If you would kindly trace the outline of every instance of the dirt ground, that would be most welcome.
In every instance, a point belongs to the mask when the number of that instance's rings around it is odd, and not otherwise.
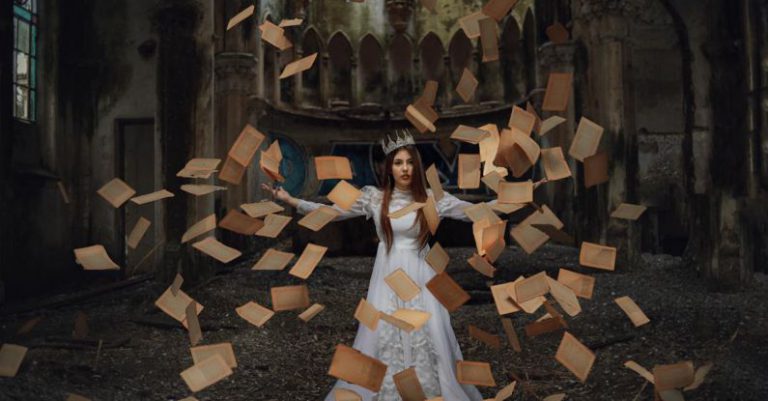
[[[687,400],[768,400],[768,277],[758,274],[750,287],[736,294],[708,293],[702,279],[679,259],[663,255],[644,255],[641,265],[630,269],[620,265],[614,273],[579,267],[577,249],[548,245],[529,257],[516,247],[508,248],[497,263],[497,276],[489,281],[465,264],[472,251],[467,248],[447,249],[452,258],[448,271],[472,296],[471,302],[452,314],[452,322],[466,360],[490,361],[498,388],[479,388],[486,398],[490,398],[515,375],[524,380],[525,391],[519,386],[511,400],[534,400],[563,391],[569,400],[653,400],[652,388],[638,375],[622,366],[629,358],[650,369],[655,365],[691,360],[697,367],[711,360],[715,366],[699,389],[683,393]],[[164,289],[150,281],[145,282],[64,307],[0,317],[2,342],[24,345],[30,348],[16,378],[0,378],[0,400],[65,400],[70,391],[95,400],[176,400],[192,395],[178,374],[192,365],[187,333],[181,326],[154,307],[153,302]],[[269,287],[300,282],[285,272],[250,272],[253,261],[245,261],[234,271],[218,275],[205,285],[187,292],[206,308],[200,316],[204,336],[201,344],[232,342],[238,364],[232,376],[194,395],[200,400],[277,400],[281,401],[322,400],[336,379],[326,375],[336,343],[351,345],[358,323],[351,317],[360,298],[365,296],[373,257],[325,258],[309,280],[311,301],[326,305],[326,309],[307,324],[297,318],[298,312],[279,312],[262,329],[249,325],[236,314],[234,308],[252,300],[269,307]],[[574,318],[566,317],[570,332],[594,351],[598,359],[584,385],[553,358],[563,331],[532,338],[525,337],[522,327],[543,314],[543,308],[532,315],[512,314],[524,350],[518,354],[509,347],[488,288],[488,282],[501,283],[545,269],[554,278],[560,266],[597,277],[593,300],[580,299],[583,312]],[[632,297],[652,321],[636,329],[612,300],[625,295]],[[503,349],[497,351],[468,337],[469,323],[502,337]],[[79,310],[87,313],[90,330],[86,341],[71,340],[75,315]],[[28,333],[19,337],[16,332],[25,321],[37,316],[44,318]],[[104,340],[97,358],[97,340]]]

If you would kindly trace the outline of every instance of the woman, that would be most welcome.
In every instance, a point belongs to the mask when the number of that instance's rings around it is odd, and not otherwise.
[[[347,212],[335,207],[341,214],[336,220],[360,216],[374,218],[377,234],[380,239],[366,300],[382,312],[390,314],[401,308],[428,311],[431,315],[425,327],[408,333],[380,320],[375,332],[360,324],[354,343],[354,348],[388,365],[386,376],[379,393],[375,394],[361,387],[339,380],[334,387],[351,389],[361,395],[365,401],[392,401],[401,399],[393,382],[392,375],[415,365],[417,376],[428,399],[440,396],[447,401],[482,401],[482,396],[475,386],[458,384],[456,377],[455,361],[464,359],[451,326],[449,314],[424,285],[437,273],[424,261],[429,248],[427,241],[430,233],[422,209],[393,220],[388,215],[414,202],[425,202],[431,192],[426,189],[424,170],[412,137],[406,133],[386,142],[382,141],[386,160],[382,188],[367,186],[362,188],[362,194]],[[407,302],[401,300],[383,279],[398,269],[403,269],[421,289],[419,295]],[[439,216],[469,221],[462,209],[472,205],[446,193],[436,204]],[[319,208],[320,204],[294,198],[281,188],[273,189],[263,186],[272,192],[274,197],[295,207],[303,215]],[[334,390],[324,400],[334,401]]]

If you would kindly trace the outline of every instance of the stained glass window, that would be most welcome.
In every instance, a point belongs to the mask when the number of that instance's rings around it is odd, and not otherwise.
[[[37,7],[37,0],[14,0],[14,16],[13,20],[14,34],[13,79],[14,102],[13,115],[18,119],[31,122],[36,121],[36,111],[37,79],[36,73],[37,57],[37,28],[38,24]]]

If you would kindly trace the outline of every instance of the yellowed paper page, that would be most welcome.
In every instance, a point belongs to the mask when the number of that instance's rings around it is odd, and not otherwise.
[[[480,31],[482,50],[483,51],[482,62],[485,63],[498,60],[499,59],[498,44],[498,22],[492,18],[484,18],[478,21]]]
[[[344,210],[349,210],[352,206],[362,194],[360,190],[347,182],[346,181],[341,180],[326,197],[340,208]]]
[[[318,180],[331,179],[342,179],[351,180],[353,177],[350,162],[348,158],[340,156],[319,156],[314,158],[315,167]]]
[[[592,243],[586,242],[582,242],[580,250],[579,259],[580,265],[599,269],[612,271],[615,269],[616,253],[616,248]]]
[[[113,262],[102,245],[94,245],[89,247],[79,248],[74,250],[76,262],[82,266],[84,270],[120,270],[119,266]]]
[[[658,365],[654,366],[653,371],[655,390],[660,391],[687,387],[694,382],[694,364],[690,361],[685,361],[676,364]]]
[[[372,304],[368,303],[365,299],[361,299],[356,309],[354,314],[354,318],[358,320],[362,324],[372,331],[375,331],[377,327],[380,313]]]
[[[136,193],[136,191],[119,178],[114,178],[99,189],[97,193],[115,208],[119,208]]]
[[[247,204],[243,204],[240,206],[250,217],[257,218],[265,216],[269,214],[277,213],[283,211],[285,208],[271,201],[261,201]]]
[[[570,147],[569,151],[569,155],[575,159],[583,162],[585,158],[592,156],[597,152],[598,148],[604,129],[600,126],[585,117],[582,117],[579,123],[577,130]]]
[[[426,256],[426,261],[433,269],[436,273],[440,273],[444,271],[448,264],[450,259],[449,256],[442,246],[436,241]]]
[[[486,277],[493,278],[496,270],[491,264],[478,254],[473,254],[473,256],[467,260],[472,268],[480,273]]]
[[[202,338],[202,333],[200,325],[196,311],[197,307],[196,302],[192,301],[187,306],[185,310],[185,318],[187,325],[188,333],[190,341],[191,346],[197,345]]]
[[[542,166],[548,180],[550,181],[554,181],[573,176],[566,160],[560,147],[552,148],[542,149],[541,154]]]
[[[297,74],[312,68],[317,56],[317,52],[290,63],[287,65],[285,67],[279,78],[279,79],[283,79]]]
[[[212,193],[216,191],[222,191],[228,189],[225,187],[213,185],[197,184],[184,184],[186,185],[181,185],[180,189],[185,192],[186,192],[195,196],[201,196],[206,195]]]
[[[214,384],[232,374],[232,370],[221,356],[217,354],[210,357],[198,363],[187,369],[180,374],[182,378],[192,392],[197,392],[202,390],[209,386]]]
[[[434,276],[426,285],[426,286],[436,299],[450,312],[452,312],[456,310],[470,299],[470,295],[459,286],[445,271]]]
[[[650,320],[633,300],[627,296],[615,298],[615,301],[618,305],[625,313],[631,320],[635,327],[641,326],[650,322]]]
[[[232,344],[228,342],[214,344],[194,347],[190,348],[190,349],[194,363],[199,363],[208,358],[215,355],[220,355],[225,361],[230,368],[236,368],[237,364],[233,349]]]
[[[477,11],[477,12],[467,15],[459,19],[458,22],[460,26],[463,30],[468,39],[475,39],[481,36],[480,28],[479,23],[480,20],[488,17],[481,11]]]
[[[514,182],[507,182],[503,181],[499,183],[498,203],[525,204],[533,202],[533,183],[530,179],[526,181]]]
[[[152,222],[141,216],[134,226],[129,235],[126,242],[127,246],[132,249],[136,248],[150,226]]]
[[[265,217],[264,222],[264,226],[260,230],[255,233],[255,235],[260,236],[271,238],[276,238],[280,233],[287,225],[291,221],[291,217],[280,215],[270,214]]]
[[[419,210],[425,206],[425,203],[414,202],[396,211],[388,214],[390,219],[397,219],[405,216],[406,215]]]
[[[462,189],[474,189],[479,188],[481,173],[480,166],[481,168],[480,155],[478,154],[459,154],[458,162],[459,166],[458,186]]]
[[[397,295],[401,299],[406,302],[411,300],[417,296],[421,291],[419,287],[407,274],[404,270],[399,268],[389,275],[384,279],[387,284]]]
[[[273,310],[276,312],[287,310],[302,309],[306,308],[310,306],[309,293],[307,285],[296,285],[292,286],[272,287],[270,291],[271,295]]]
[[[376,359],[363,354],[361,352],[342,344],[338,344],[333,356],[328,374],[339,379],[358,385],[375,393],[380,389],[388,366]]]
[[[595,278],[590,276],[585,275],[560,268],[557,280],[573,290],[575,295],[587,299],[591,299],[595,282]]]
[[[486,15],[492,18],[497,22],[501,22],[504,17],[510,12],[517,2],[519,0],[490,0],[482,7],[482,12]]]
[[[610,217],[635,221],[644,213],[647,208],[645,206],[626,203],[621,203],[618,208],[611,213]]]
[[[637,373],[645,379],[652,384],[654,384],[654,378],[652,373],[634,361],[633,360],[629,360],[624,363],[625,367]]]
[[[561,124],[567,120],[563,117],[557,116],[552,116],[541,122],[541,128],[539,132],[539,136],[544,136],[553,129]]]
[[[457,381],[462,384],[467,384],[488,387],[495,387],[496,385],[491,369],[490,364],[485,362],[465,361],[460,361],[457,361],[456,372],[457,370]]]
[[[216,227],[216,218],[215,214],[211,214],[193,225],[186,230],[181,239],[181,243],[184,243],[188,242],[194,238],[204,234],[215,229]]]
[[[289,272],[289,274],[306,280],[312,273],[328,249],[329,248],[310,243],[305,248],[296,263]]]
[[[221,170],[218,175],[219,180],[227,182],[234,185],[239,185],[244,175],[247,167],[242,165],[230,157],[227,157]]]
[[[393,375],[393,380],[397,390],[402,400],[403,401],[422,401],[426,400],[426,396],[417,376],[415,367],[411,367]]]
[[[261,145],[265,138],[265,136],[255,128],[247,123],[228,152],[228,156],[237,161],[240,165],[247,166],[251,163],[253,157]]]
[[[465,103],[469,103],[473,98],[475,94],[475,91],[478,85],[478,82],[474,75],[468,68],[464,68],[462,75],[459,82],[456,87],[456,91]]]
[[[218,227],[229,230],[242,235],[253,235],[264,226],[264,222],[261,220],[253,218],[234,209],[230,209],[224,218],[219,222]]]
[[[503,315],[517,312],[520,310],[518,306],[509,295],[509,291],[512,290],[515,284],[514,282],[507,282],[509,283],[500,284],[491,286],[491,292],[499,315]]]
[[[255,302],[251,301],[236,308],[236,312],[240,317],[257,327],[261,327],[270,319],[274,316],[275,312]]]
[[[326,206],[321,206],[306,215],[298,221],[298,224],[311,230],[316,232],[320,230],[341,214],[334,208]]]
[[[223,263],[228,263],[242,255],[241,252],[236,249],[229,247],[218,241],[212,236],[204,239],[193,244],[193,247],[206,254]]]
[[[549,285],[548,285],[546,272],[542,271],[542,272],[535,274],[516,283],[515,288],[516,302],[523,303],[539,296],[546,295],[549,291]]]
[[[531,226],[533,224],[546,224],[551,225],[558,229],[562,229],[563,224],[546,205],[542,205],[542,212],[535,211],[511,230],[510,234],[527,254],[531,254],[548,240],[549,236],[541,231]]]
[[[524,134],[530,136],[535,126],[536,120],[536,116],[517,106],[513,106],[513,110],[512,111],[508,123],[508,127],[515,128]]]
[[[464,125],[460,125],[451,133],[450,139],[466,142],[472,144],[479,144],[483,140],[491,136],[491,134],[487,131],[469,126]]]
[[[564,284],[549,277],[546,277],[549,288],[549,292],[567,314],[572,317],[577,316],[582,310],[577,297],[573,290],[572,290]]]
[[[252,270],[283,270],[296,254],[279,251],[269,248],[262,256],[259,260],[252,268]]]
[[[432,191],[434,196],[435,201],[439,201],[443,197],[444,193],[439,176],[438,171],[433,163],[426,171],[426,177],[429,187]]]
[[[515,328],[510,318],[502,318],[502,324],[506,334],[509,342],[514,351],[518,353],[522,351],[521,345]]]
[[[586,382],[588,376],[596,359],[595,354],[568,332],[566,331],[555,355],[555,359],[559,362],[575,375],[582,383]]]
[[[325,309],[325,306],[321,304],[315,303],[304,311],[298,316],[302,321],[307,322],[313,318]]]
[[[28,348],[23,346],[5,343],[0,348],[0,377],[15,377],[23,361],[28,350]]]
[[[194,158],[189,161],[182,170],[177,173],[177,177],[190,178],[200,178],[205,179],[209,178],[212,173],[215,172],[221,160],[213,158]]]
[[[231,18],[229,19],[226,30],[228,31],[248,18],[253,15],[255,7],[253,4],[240,12]]]
[[[470,337],[474,338],[483,343],[494,349],[501,349],[501,341],[499,336],[494,335],[475,326],[470,324],[468,328],[469,333]]]
[[[546,90],[542,105],[542,111],[563,112],[567,110],[572,89],[573,73],[569,72],[562,73],[558,72],[550,72]]]

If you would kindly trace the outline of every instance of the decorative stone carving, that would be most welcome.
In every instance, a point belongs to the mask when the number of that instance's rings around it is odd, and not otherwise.
[[[406,29],[409,23],[414,7],[414,0],[386,0],[386,6],[390,23],[397,33],[403,33]]]
[[[538,48],[538,61],[541,68],[546,69],[553,67],[572,66],[574,65],[578,46],[576,42],[570,40],[570,42],[559,44],[548,42]]]
[[[252,93],[252,84],[257,75],[257,59],[252,53],[220,53],[215,56],[216,92],[229,92],[233,91],[248,94]]]

